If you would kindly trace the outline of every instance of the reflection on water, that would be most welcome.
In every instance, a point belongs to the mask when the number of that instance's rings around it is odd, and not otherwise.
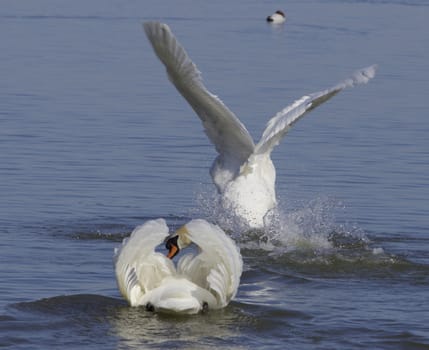
[[[50,333],[61,334],[69,333],[69,336],[94,338],[99,334],[109,334],[107,339],[93,339],[100,344],[111,342],[130,347],[135,347],[146,345],[171,348],[181,347],[198,349],[215,345],[236,349],[243,348],[239,339],[242,334],[242,329],[257,328],[258,320],[250,315],[245,313],[240,305],[235,303],[222,310],[214,310],[207,313],[189,316],[179,316],[149,313],[143,308],[131,308],[121,300],[97,295],[70,295],[43,299],[32,302],[26,302],[15,304],[11,309],[14,316],[5,316],[0,319],[0,330],[13,329],[16,340],[25,335],[30,343],[37,342],[35,331],[44,331],[46,338],[53,335]]]
[[[168,315],[154,314],[147,312],[142,308],[121,308],[108,320],[112,327],[112,331],[121,339],[121,341],[132,347],[145,344],[155,345],[160,348],[165,347],[169,348],[173,347],[186,348],[203,348],[207,345],[214,344],[218,344],[218,346],[227,345],[236,348],[234,344],[238,344],[236,339],[241,335],[240,328],[247,327],[251,318],[248,318],[241,313],[239,309],[232,306],[220,311],[214,311],[189,317]]]
[[[263,302],[262,295],[251,293],[241,299],[249,302],[233,302],[224,309],[191,316],[181,315],[177,316],[151,313],[142,308],[134,308],[127,306],[122,300],[96,295],[81,295],[61,296],[16,304],[8,309],[13,316],[4,316],[0,318],[0,330],[10,330],[10,344],[27,344],[27,346],[36,346],[54,338],[54,342],[50,341],[51,345],[68,344],[66,339],[71,338],[75,342],[91,342],[93,347],[100,346],[111,348],[137,348],[144,346],[159,348],[176,348],[199,349],[225,347],[232,349],[248,348],[254,337],[267,337],[266,343],[270,344],[269,336],[286,335],[289,323],[309,322],[313,317],[299,311],[278,309],[278,305]],[[248,298],[252,294],[253,304]],[[3,339],[3,345],[7,344],[7,339]]]

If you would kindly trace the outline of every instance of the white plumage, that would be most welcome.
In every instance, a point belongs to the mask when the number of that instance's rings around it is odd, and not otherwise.
[[[236,294],[242,271],[242,259],[238,249],[232,240],[217,226],[200,219],[190,221],[181,230],[181,234],[185,234],[187,240],[196,244],[199,249],[199,253],[195,255],[190,253],[180,258],[176,267],[172,260],[160,253],[155,251],[155,247],[161,244],[169,234],[165,220],[159,219],[149,221],[135,229],[129,238],[125,239],[121,247],[115,249],[115,270],[117,282],[121,293],[131,306],[145,306],[152,310],[159,312],[172,312],[188,314],[194,314],[206,308],[215,309],[225,307]]]
[[[176,39],[167,25],[159,22],[144,23],[144,29],[158,57],[165,65],[169,79],[188,102],[202,121],[206,133],[219,154],[213,163],[210,173],[215,184],[220,194],[223,207],[233,213],[250,227],[259,228],[264,227],[264,218],[268,212],[276,206],[275,183],[275,169],[270,157],[272,150],[281,140],[295,122],[308,112],[329,99],[345,88],[368,82],[375,75],[376,65],[371,66],[358,71],[350,78],[326,90],[304,96],[297,100],[270,119],[260,141],[255,145],[252,138],[246,128],[234,114],[223,103],[219,98],[208,91],[202,81],[200,73],[183,48]]]

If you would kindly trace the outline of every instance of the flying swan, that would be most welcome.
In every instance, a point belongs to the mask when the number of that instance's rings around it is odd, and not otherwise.
[[[210,309],[217,309],[225,307],[236,294],[239,284],[242,271],[242,259],[238,249],[232,240],[219,227],[201,219],[192,220],[171,235],[164,219],[158,219],[149,221],[135,229],[129,238],[125,239],[120,247],[115,249],[114,261],[116,278],[120,292],[131,306],[145,306],[148,311],[193,314]],[[172,260],[180,251],[192,243],[200,249],[198,254],[189,253],[180,258],[176,267]],[[155,251],[155,247],[166,241],[167,256]]]
[[[235,115],[223,103],[219,98],[207,90],[203,83],[200,72],[172,33],[169,27],[165,24],[157,22],[146,22],[143,27],[156,54],[165,66],[169,79],[194,110],[201,120],[206,134],[217,150],[218,154],[211,167],[210,173],[220,195],[222,206],[251,228],[264,228],[264,218],[269,211],[276,207],[275,180],[275,169],[270,156],[273,149],[281,140],[295,122],[307,113],[332,97],[343,89],[367,82],[375,76],[376,65],[370,66],[356,72],[349,78],[328,89],[303,96],[279,112],[269,120],[259,142],[255,145],[247,129]]]

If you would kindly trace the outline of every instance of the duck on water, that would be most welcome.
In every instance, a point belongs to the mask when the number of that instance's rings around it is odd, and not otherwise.
[[[278,24],[284,23],[286,19],[285,13],[283,11],[279,10],[278,10],[273,14],[271,15],[266,18],[266,21],[271,23]]]

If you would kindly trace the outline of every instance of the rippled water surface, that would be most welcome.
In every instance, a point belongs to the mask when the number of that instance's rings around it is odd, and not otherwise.
[[[429,349],[429,185],[428,99],[429,81],[428,20],[429,4],[422,0],[291,1],[283,5],[288,19],[284,26],[268,26],[264,18],[279,8],[273,1],[193,2],[125,1],[59,2],[46,0],[23,2],[4,0],[0,16],[0,347],[22,349],[140,349],[144,348],[313,349]],[[269,117],[300,96],[329,87],[357,69],[377,62],[379,68],[376,78],[367,85],[345,91],[298,122],[272,155],[277,171],[278,212],[265,232],[243,231],[216,206],[216,196],[208,170],[216,154],[192,110],[169,83],[141,28],[142,21],[155,19],[168,22],[202,72],[207,86],[238,115],[257,141]],[[112,266],[113,249],[141,222],[164,216],[172,230],[198,216],[219,223],[234,237],[244,258],[244,270],[237,298],[225,309],[191,317],[159,315],[126,306],[117,289]]]

